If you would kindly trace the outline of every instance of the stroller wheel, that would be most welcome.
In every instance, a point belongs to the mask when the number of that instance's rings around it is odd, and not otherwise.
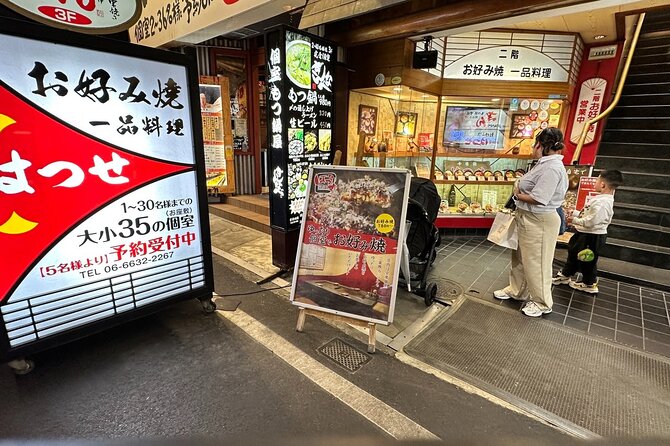
[[[430,306],[435,301],[437,290],[437,284],[433,282],[431,282],[427,284],[425,292],[424,299],[426,306]]]

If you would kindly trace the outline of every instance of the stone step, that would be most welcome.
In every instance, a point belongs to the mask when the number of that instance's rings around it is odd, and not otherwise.
[[[668,156],[667,144],[643,144],[636,142],[601,142],[598,152],[598,156],[609,156],[629,158],[653,158],[666,159]]]
[[[629,75],[636,75],[664,73],[667,74],[670,70],[670,55],[658,55],[654,61],[644,60],[636,60],[634,64],[631,64]]]
[[[640,105],[623,105],[620,103],[612,112],[609,119],[618,118],[670,118],[670,96],[666,96],[669,101],[665,103],[659,102],[657,97],[654,104]]]
[[[670,45],[670,36],[660,34],[654,35],[647,35],[640,38],[637,44],[636,49],[636,53],[641,52],[642,54],[646,54],[649,52],[655,51],[660,54],[663,48],[668,48]]]
[[[633,204],[617,202],[615,197],[614,208],[614,218],[624,221],[635,222],[652,226],[661,226],[667,229],[670,229],[670,210],[641,204]]]
[[[670,159],[646,158],[623,158],[616,156],[597,155],[595,165],[599,169],[616,169],[621,171],[647,173],[656,174],[667,174],[670,170]]]
[[[235,196],[226,196],[225,201],[226,204],[230,204],[239,208],[249,210],[263,215],[270,216],[269,205],[269,198],[265,195],[237,195]]]
[[[637,130],[641,129],[657,131],[660,130],[666,130],[670,129],[670,116],[658,117],[646,116],[648,117],[629,117],[613,116],[608,119],[607,126],[608,130],[618,129],[623,130]]]
[[[670,249],[670,228],[666,228],[659,226],[650,225],[622,220],[614,219],[608,229],[608,237],[652,245],[665,247]]]
[[[622,186],[616,190],[616,199],[623,203],[636,204],[643,204],[659,208],[670,210],[670,192],[666,190],[654,189],[647,189]]]
[[[653,106],[661,104],[670,104],[670,94],[666,93],[650,93],[648,94],[626,95],[622,95],[615,111],[620,107],[631,106]]]
[[[217,203],[215,204],[209,204],[209,212],[225,219],[267,234],[271,234],[270,220],[269,216],[260,214],[251,210],[241,208],[231,204],[222,203],[222,204]]]
[[[670,94],[670,82],[663,81],[661,82],[652,82],[648,79],[644,79],[640,76],[636,76],[635,78],[627,77],[622,93],[623,96],[645,94]]]
[[[657,246],[625,240],[608,237],[606,246],[602,250],[602,256],[627,262],[644,265],[667,270],[670,270],[670,248],[666,248],[661,246]]]
[[[670,175],[645,173],[641,172],[635,172],[622,170],[625,186],[642,189],[670,190]],[[594,168],[593,176],[598,176],[603,169],[598,168]]]
[[[670,141],[670,130],[648,130],[642,129],[638,130],[628,129],[621,129],[613,128],[608,125],[605,129],[603,136],[603,142],[624,142],[629,143],[654,144],[665,143],[666,141]]]

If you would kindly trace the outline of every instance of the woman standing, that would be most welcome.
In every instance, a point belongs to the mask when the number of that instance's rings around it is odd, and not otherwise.
[[[560,152],[564,148],[562,131],[555,128],[546,128],[537,135],[533,148],[533,158],[539,160],[535,166],[516,183],[514,191],[514,198],[517,209],[515,219],[518,232],[518,249],[513,251],[509,286],[494,292],[494,297],[503,300],[510,299],[526,301],[521,310],[527,316],[536,317],[551,313],[553,304],[551,292],[552,280],[552,265],[556,242],[561,222],[557,209],[563,202],[568,186],[568,178]]]

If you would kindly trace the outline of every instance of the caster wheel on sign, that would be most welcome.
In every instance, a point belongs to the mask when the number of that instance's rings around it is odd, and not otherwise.
[[[216,310],[216,305],[210,300],[202,300],[201,303],[203,310],[208,314],[214,313]]]
[[[432,282],[429,282],[426,288],[424,299],[426,306],[430,306],[435,300],[437,291],[437,287],[436,283]]]
[[[22,359],[13,360],[8,362],[8,366],[13,370],[16,375],[25,375],[33,371],[35,367],[34,361],[30,360]]]

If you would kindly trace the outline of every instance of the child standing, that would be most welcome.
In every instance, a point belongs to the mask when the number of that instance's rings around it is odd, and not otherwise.
[[[621,172],[617,170],[602,171],[595,184],[595,191],[599,193],[582,211],[573,211],[572,215],[567,216],[568,223],[574,226],[575,232],[568,244],[568,257],[565,265],[552,280],[553,285],[568,284],[571,288],[593,294],[598,294],[597,279],[597,262],[599,254],[606,242],[607,234],[607,229],[613,217],[614,190],[623,183],[623,177]],[[576,272],[581,272],[583,277],[581,282],[574,282],[571,278]],[[584,252],[587,248],[592,251],[592,255],[588,251]]]

